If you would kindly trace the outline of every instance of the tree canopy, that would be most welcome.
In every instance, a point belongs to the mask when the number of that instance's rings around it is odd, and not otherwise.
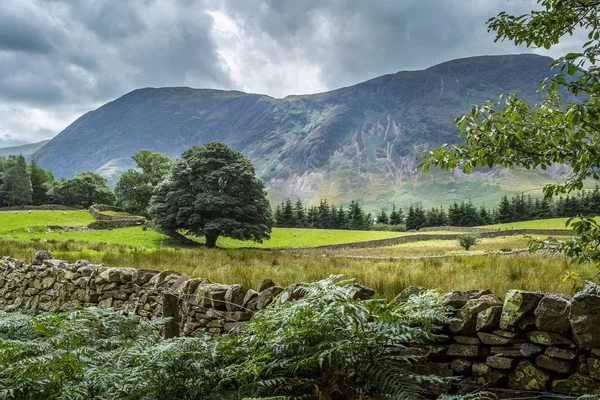
[[[10,206],[30,204],[32,200],[32,184],[27,169],[27,164],[23,155],[11,155],[2,162],[2,177],[0,185],[0,197],[2,204]]]
[[[53,194],[57,203],[72,206],[89,208],[93,203],[113,204],[115,200],[113,191],[107,183],[106,179],[97,173],[92,171],[84,171],[70,179],[61,181],[55,186]]]
[[[263,239],[269,239],[273,221],[263,182],[255,176],[255,169],[251,162],[240,153],[219,142],[211,142],[201,146],[195,146],[183,152],[181,158],[175,161],[168,175],[156,188],[149,207],[149,214],[157,225],[170,234],[180,230],[196,236],[205,236],[207,247],[215,247],[218,236],[224,236],[240,240],[253,240],[261,243]]]
[[[161,153],[144,149],[137,152],[131,157],[136,163],[138,170],[134,169],[130,169],[119,176],[115,189],[115,194],[119,205],[129,212],[137,214],[146,214],[152,195],[154,189],[158,184],[169,172],[171,165],[171,159],[167,156]]]
[[[465,172],[471,172],[476,167],[499,165],[511,168],[520,165],[528,169],[539,168],[544,170],[554,163],[567,164],[574,170],[567,180],[560,183],[547,185],[543,190],[547,198],[559,193],[582,189],[586,178],[600,179],[600,69],[596,59],[600,51],[600,0],[536,0],[541,8],[524,15],[514,16],[503,12],[488,21],[488,29],[497,33],[496,41],[510,40],[516,44],[549,49],[577,30],[582,30],[587,33],[588,41],[583,44],[581,51],[567,54],[557,59],[553,64],[556,74],[540,83],[540,90],[546,90],[540,103],[529,104],[516,93],[503,94],[495,101],[473,106],[470,113],[456,119],[460,134],[464,139],[465,145],[444,145],[429,152],[424,158],[420,166],[426,171],[432,164],[445,169],[461,168]],[[571,251],[570,255],[576,255],[582,259],[587,258],[586,251],[599,243],[600,235],[596,225],[584,219],[582,224],[575,224],[577,232],[586,234],[582,242],[573,241],[568,247],[580,249],[580,253]],[[568,93],[577,99],[572,102],[564,101],[560,93]]]

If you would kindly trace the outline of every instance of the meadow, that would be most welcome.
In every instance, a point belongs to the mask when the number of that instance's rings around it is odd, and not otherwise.
[[[35,211],[30,214],[24,213],[0,212],[0,254],[28,260],[37,249],[49,249],[56,258],[73,261],[83,259],[112,266],[174,270],[184,273],[191,277],[202,277],[227,284],[240,283],[249,287],[258,288],[264,278],[271,278],[279,285],[323,279],[332,274],[342,274],[375,289],[380,297],[392,298],[410,284],[449,291],[479,288],[489,288],[500,296],[510,289],[538,290],[569,293],[572,289],[569,283],[564,283],[561,279],[567,271],[577,271],[583,276],[592,276],[596,270],[593,265],[575,265],[562,256],[518,254],[512,255],[487,255],[483,253],[527,248],[528,237],[512,236],[484,239],[467,253],[455,240],[429,240],[379,248],[332,250],[303,248],[299,249],[234,248],[208,249],[204,247],[186,247],[151,229],[144,230],[140,227],[96,231],[49,233],[44,224],[69,225],[85,225],[94,219],[89,213],[81,211],[58,212],[54,211]],[[362,231],[339,231],[275,228],[271,242],[278,246],[297,247],[408,235],[413,233]],[[251,242],[230,241],[229,246],[251,247]],[[228,240],[221,238],[218,244],[226,248]]]
[[[513,228],[516,229],[570,229],[565,225],[569,218],[554,218],[550,219],[543,219],[528,221],[513,222],[509,223],[481,226],[481,228],[488,228],[491,226],[492,228],[509,229]]]

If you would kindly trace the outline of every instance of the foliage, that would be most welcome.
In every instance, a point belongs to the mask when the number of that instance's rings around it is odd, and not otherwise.
[[[458,238],[458,242],[460,246],[464,248],[465,250],[469,251],[472,246],[477,244],[479,241],[478,235],[468,233],[462,235]]]
[[[528,169],[537,168],[544,170],[554,163],[569,164],[574,171],[565,182],[547,185],[544,189],[545,197],[582,189],[586,178],[600,179],[600,96],[600,70],[596,58],[600,51],[600,1],[586,0],[567,2],[560,0],[537,0],[542,9],[519,16],[509,15],[503,12],[488,21],[488,29],[497,33],[496,40],[508,40],[520,45],[550,48],[578,29],[585,31],[589,39],[578,53],[569,53],[556,60],[553,65],[560,69],[554,76],[541,82],[540,88],[546,88],[546,93],[541,103],[529,104],[515,93],[501,95],[498,101],[473,106],[470,113],[455,120],[466,145],[446,146],[431,150],[421,164],[425,172],[431,164],[447,169],[460,168],[465,172],[471,172],[477,167],[497,165],[512,168],[516,165],[522,165]],[[575,239],[573,244],[562,248],[568,254],[586,261],[589,256],[596,257],[591,246],[597,245],[596,238],[600,237],[597,225],[583,218],[578,233],[582,234],[581,239]],[[562,102],[561,91],[577,97],[577,102]]]
[[[419,397],[424,382],[441,382],[441,377],[419,375],[410,370],[417,358],[401,353],[408,347],[426,342],[436,337],[432,332],[442,323],[448,323],[447,309],[440,305],[440,295],[430,291],[411,297],[407,303],[397,306],[391,303],[365,302],[352,299],[353,287],[349,282],[331,278],[298,287],[295,294],[303,298],[257,312],[252,322],[241,325],[234,334],[214,337],[186,337],[162,340],[154,329],[165,321],[141,322],[134,316],[94,308],[57,314],[44,313],[36,316],[15,312],[0,312],[0,398],[13,399],[43,398],[54,399],[100,398],[105,399],[177,399],[216,398],[239,399],[245,396],[257,398],[285,398],[289,395],[325,399],[358,399],[368,395],[397,399],[414,399]]]
[[[171,161],[169,157],[163,154],[144,149],[135,153],[132,158],[136,163],[138,170],[130,169],[119,176],[115,188],[115,194],[119,205],[129,212],[137,214],[145,214],[149,205],[153,190],[168,173],[171,166]]]
[[[40,205],[50,203],[48,193],[55,182],[55,178],[51,172],[45,170],[39,165],[35,159],[32,159],[29,165],[29,172],[32,189],[32,205]]]
[[[83,171],[69,180],[62,180],[54,187],[53,194],[56,203],[69,206],[87,208],[95,203],[112,205],[115,200],[114,193],[108,184],[106,179],[97,173],[92,171]]]
[[[32,184],[27,169],[27,165],[23,155],[16,156],[12,154],[3,160],[2,177],[0,187],[0,203],[10,206],[15,205],[23,205],[30,204],[32,200]]]
[[[175,161],[169,174],[157,187],[152,198],[149,213],[159,227],[168,232],[180,230],[192,235],[205,236],[207,247],[215,247],[218,236],[223,236],[241,240],[253,240],[257,242],[268,239],[273,223],[271,212],[262,181],[255,176],[255,169],[251,162],[240,153],[219,142],[213,142],[200,146],[192,147],[184,152],[179,160]]]

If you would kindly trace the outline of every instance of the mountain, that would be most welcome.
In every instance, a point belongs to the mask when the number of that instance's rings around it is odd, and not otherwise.
[[[184,88],[147,88],[135,90],[80,117],[35,154],[41,165],[52,170],[57,177],[69,177],[85,169],[100,171],[114,183],[117,175],[134,164],[129,157],[139,149],[146,148],[176,157],[188,147],[211,141],[221,141],[241,151],[253,161],[259,176],[265,181],[273,201],[286,198],[312,200],[325,197],[335,204],[361,198],[368,208],[387,207],[393,202],[401,206],[409,201],[421,202],[425,207],[462,199],[471,199],[477,203],[497,201],[504,193],[534,190],[565,172],[558,169],[547,174],[539,172],[512,171],[496,168],[467,176],[459,173],[447,174],[439,171],[424,175],[415,171],[415,159],[421,150],[444,143],[456,143],[458,130],[451,120],[469,111],[471,105],[494,99],[501,93],[518,90],[529,100],[538,100],[537,88],[540,80],[550,75],[551,58],[529,54],[519,55],[473,57],[446,62],[421,71],[404,71],[379,77],[356,85],[314,95],[289,96],[282,99],[242,92]]]
[[[10,147],[4,147],[0,148],[0,157],[5,157],[9,155],[16,155],[23,154],[27,158],[28,158],[45,145],[51,141],[49,140],[45,140],[40,142]]]

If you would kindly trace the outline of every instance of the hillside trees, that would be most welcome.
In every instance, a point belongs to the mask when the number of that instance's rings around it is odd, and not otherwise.
[[[544,170],[554,163],[569,164],[573,170],[571,176],[562,183],[548,185],[543,189],[546,197],[582,189],[586,178],[600,179],[600,71],[596,58],[600,52],[600,2],[595,0],[580,0],[566,2],[562,0],[536,0],[542,9],[520,16],[509,15],[503,12],[488,21],[488,29],[497,33],[496,40],[509,40],[518,45],[541,47],[548,49],[557,45],[567,35],[571,35],[578,29],[586,33],[588,40],[582,47],[580,52],[569,53],[556,60],[554,64],[560,68],[557,74],[541,83],[540,88],[545,88],[546,92],[541,102],[530,105],[516,93],[501,95],[498,101],[474,106],[470,113],[455,120],[466,145],[444,145],[429,152],[421,164],[425,172],[432,164],[445,169],[461,168],[465,172],[472,172],[475,167],[499,165],[512,168],[518,164],[528,169],[539,168]],[[581,221],[572,225],[578,234],[583,234],[582,238],[560,247],[565,251],[583,261],[590,259],[600,260],[600,254],[595,250],[600,242],[600,230],[595,221],[582,217]],[[577,97],[577,102],[563,102],[559,91],[565,91]]]
[[[163,154],[144,149],[135,153],[132,158],[136,163],[137,169],[130,169],[119,176],[115,189],[115,193],[118,204],[128,212],[136,214],[146,214],[152,195],[154,189],[163,178],[168,174],[171,164],[171,159],[167,156]]]
[[[30,204],[32,200],[32,184],[27,169],[27,164],[23,155],[16,156],[12,154],[3,161],[2,176],[2,182],[0,185],[0,197],[2,204],[8,206]]]
[[[32,189],[32,205],[42,205],[51,201],[48,195],[53,183],[55,183],[55,178],[51,171],[47,171],[40,166],[35,159],[31,159],[29,166],[29,173]]]
[[[217,239],[220,235],[240,240],[253,240],[259,242],[270,237],[273,221],[263,182],[255,176],[255,169],[251,162],[240,153],[219,142],[212,142],[199,146],[195,146],[184,151],[180,159],[174,162],[168,175],[156,188],[150,202],[149,214],[160,228],[170,234],[180,230],[193,235],[205,237],[207,247],[215,247]]]
[[[115,198],[112,189],[108,186],[106,178],[93,171],[84,171],[70,179],[62,180],[54,187],[53,194],[56,203],[74,207],[82,207],[87,208],[96,203],[108,204],[110,205],[114,204]]]

